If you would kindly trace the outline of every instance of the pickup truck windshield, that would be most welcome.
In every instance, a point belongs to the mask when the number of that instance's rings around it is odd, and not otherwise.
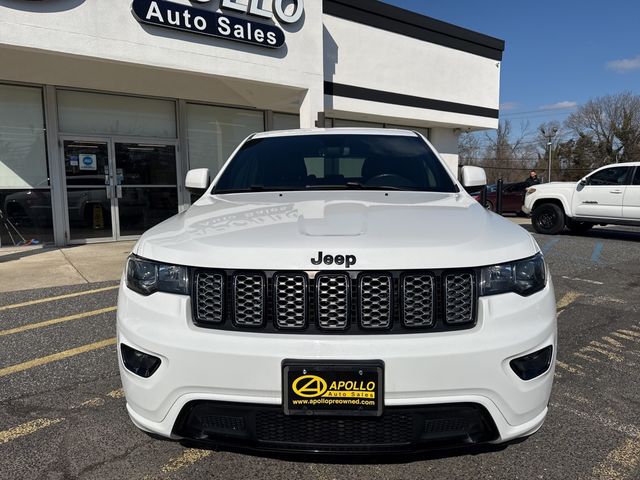
[[[338,190],[356,189],[367,190],[392,190],[436,192],[457,192],[456,185],[432,150],[419,137],[392,135],[322,134],[251,139],[235,155],[214,188],[212,194],[267,191]]]

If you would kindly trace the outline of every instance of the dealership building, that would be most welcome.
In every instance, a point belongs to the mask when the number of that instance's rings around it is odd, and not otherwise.
[[[455,173],[458,167],[457,136],[463,131],[497,128],[500,72],[504,41],[373,0],[1,0],[0,9],[0,246],[34,242],[61,245],[135,238],[148,228],[189,206],[191,200],[183,181],[188,169],[206,167],[216,173],[237,145],[252,132],[295,128],[368,126],[410,128],[426,135]]]

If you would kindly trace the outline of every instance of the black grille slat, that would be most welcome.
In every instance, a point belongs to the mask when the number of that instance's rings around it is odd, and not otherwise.
[[[445,321],[449,324],[458,324],[472,322],[473,320],[475,298],[474,293],[474,279],[472,275],[467,273],[446,274],[445,281]]]
[[[220,273],[215,273],[201,272],[196,275],[196,313],[196,318],[198,321],[218,324],[223,322],[224,318],[223,314],[225,290],[224,285],[224,275]]]
[[[233,278],[234,312],[234,321],[238,326],[251,327],[261,327],[264,323],[265,301],[266,300],[265,289],[265,278],[259,274],[236,274]]]
[[[304,329],[307,325],[307,280],[305,275],[299,274],[279,274],[274,277],[274,294],[275,322],[277,327],[285,329]]]
[[[192,269],[192,311],[194,324],[202,327],[229,330],[253,330],[267,333],[316,334],[386,334],[432,332],[468,329],[475,326],[478,296],[476,283],[478,270],[382,271],[309,271],[247,271]]]
[[[403,277],[402,282],[402,288],[403,292],[401,304],[403,320],[403,324],[408,328],[425,327],[430,327],[434,324],[435,296],[435,280],[433,276],[428,274],[408,274]]]
[[[359,280],[359,298],[360,326],[365,329],[385,329],[390,327],[392,322],[393,308],[393,282],[392,277],[388,275],[370,274],[362,274]]]
[[[318,326],[323,329],[328,330],[344,330],[349,327],[351,282],[350,277],[346,274],[321,274],[316,277],[316,289],[317,293],[316,304]]]

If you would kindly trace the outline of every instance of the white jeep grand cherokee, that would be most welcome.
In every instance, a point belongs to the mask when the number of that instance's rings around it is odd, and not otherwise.
[[[263,133],[250,136],[236,151],[210,186],[206,169],[188,173],[187,187],[207,189],[191,208],[146,232],[133,249],[119,293],[117,321],[119,362],[128,411],[134,423],[144,431],[164,437],[193,440],[214,446],[237,446],[265,450],[340,453],[395,452],[481,443],[500,443],[535,433],[544,421],[552,385],[556,348],[556,311],[553,286],[538,246],[528,232],[483,208],[467,194],[424,137],[408,130],[330,129]],[[467,187],[486,182],[482,170],[465,166],[461,175]]]

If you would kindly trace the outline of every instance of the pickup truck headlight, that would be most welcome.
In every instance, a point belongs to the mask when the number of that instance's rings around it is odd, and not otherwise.
[[[484,296],[512,292],[517,293],[523,296],[528,296],[541,290],[546,286],[546,269],[544,259],[540,253],[532,257],[524,260],[482,268],[480,290],[480,295]]]
[[[536,192],[536,188],[535,187],[531,187],[526,190],[526,194],[524,195],[529,195],[534,193]]]
[[[134,291],[146,296],[156,292],[162,292],[188,295],[188,273],[186,267],[166,264],[146,260],[132,255],[129,258],[127,263],[126,282],[127,287]]]

